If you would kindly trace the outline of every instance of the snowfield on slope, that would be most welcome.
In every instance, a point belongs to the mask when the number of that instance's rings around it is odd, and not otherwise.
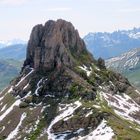
[[[60,137],[57,139],[57,135],[56,137],[54,133],[51,133],[52,127],[52,126],[61,120],[67,117],[70,117],[74,112],[74,111],[82,105],[80,101],[75,101],[77,102],[72,103],[74,104],[70,103],[72,104],[67,104],[65,108],[61,108],[60,106],[59,111],[61,111],[63,112],[54,118],[54,119],[50,124],[47,130],[48,138],[48,140],[60,140],[64,140],[62,139],[66,136],[63,136],[63,138],[61,137]]]
[[[132,99],[127,95],[124,93],[120,95],[113,95],[103,92],[100,93],[100,94],[107,102],[109,106],[113,107],[115,113],[122,117],[123,118],[127,120],[129,120],[133,122],[135,122],[139,124],[140,124],[140,118],[136,116],[140,116],[137,114],[140,114],[140,106]]]
[[[134,49],[130,51],[120,55],[121,56],[114,57],[106,60],[106,64],[107,68],[115,68],[120,71],[124,70],[127,69],[125,70],[131,69],[137,66],[137,64],[139,64],[140,59],[139,55],[140,49],[136,48],[137,49]]]
[[[86,136],[82,137],[78,137],[78,139],[76,138],[71,139],[74,140],[111,140],[114,135],[115,135],[113,131],[109,125],[108,127],[106,123],[108,122],[106,120],[102,120],[102,121],[98,127]]]

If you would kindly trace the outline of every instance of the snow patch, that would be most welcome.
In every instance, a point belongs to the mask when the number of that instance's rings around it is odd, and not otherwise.
[[[92,68],[91,67],[89,68],[84,65],[83,66],[79,66],[79,68],[80,68],[86,72],[87,76],[91,76],[90,75],[92,71]]]
[[[34,132],[36,130],[38,125],[40,121],[39,116],[35,123],[34,128]]]
[[[102,120],[101,124],[92,132],[86,136],[82,137],[80,136],[79,135],[78,140],[111,140],[114,135],[115,135],[113,131],[110,126],[107,126],[107,121],[106,120]]]
[[[31,91],[30,91],[22,98],[24,99],[30,96],[31,95]]]
[[[4,96],[2,96],[1,98],[0,96],[0,101],[3,100]]]
[[[76,101],[76,102],[72,104],[66,105],[66,108],[61,109],[62,112],[57,116],[56,116],[49,126],[47,130],[48,138],[48,139],[55,140],[56,140],[56,138],[55,134],[51,133],[52,127],[52,126],[61,120],[67,117],[72,115],[76,109],[80,107],[82,105],[80,101]]]
[[[138,48],[134,49],[128,52],[124,53],[117,57],[111,58],[107,60],[106,59],[106,64],[107,68],[112,68],[117,70],[122,71],[126,69],[126,70],[131,69],[135,67],[136,67],[136,66],[139,62],[140,61],[139,54],[138,55],[139,50],[137,49]]]
[[[129,120],[133,122],[133,121],[139,124],[140,124],[140,118],[136,118],[132,117],[134,116],[140,112],[140,106],[133,100],[127,95],[124,92],[121,97],[121,95],[112,95],[107,93],[101,92],[101,94],[100,92],[101,96],[103,96],[108,103],[108,105],[114,108],[114,112],[123,118]]]
[[[23,89],[24,90],[29,86],[29,82]]]
[[[9,125],[11,122],[11,120],[9,120],[8,123]]]
[[[6,127],[4,125],[0,131],[0,133],[4,131]]]
[[[92,110],[86,114],[85,117],[87,117],[93,113]]]
[[[140,128],[134,128],[139,131],[140,131]]]
[[[124,65],[124,67],[127,67],[134,68],[132,67],[136,66],[139,61],[139,57],[134,57],[136,58],[132,58],[126,61]]]
[[[21,78],[19,82],[15,85],[15,87],[19,86],[22,82],[23,81],[32,73],[33,73],[34,69],[32,68],[31,67],[31,71],[25,76]]]
[[[38,91],[40,88],[40,83],[41,83],[43,79],[40,79],[38,83],[37,84],[37,89],[35,91],[35,95],[38,96],[39,96]]]
[[[94,66],[97,71],[100,71],[100,69],[96,66]]]
[[[41,113],[43,113],[46,107],[47,106],[43,106],[41,110]]]
[[[139,95],[140,93],[138,90],[135,90]]]
[[[44,96],[47,97],[54,98],[56,96],[48,94]]]
[[[69,131],[65,131],[62,133],[56,133],[58,134],[54,137],[55,138],[50,140],[65,140],[65,139],[68,135],[69,134],[72,132],[68,130]]]
[[[7,91],[9,92],[7,92],[3,95],[2,96],[1,98],[0,96],[0,101],[2,101],[7,94],[8,93],[9,93],[13,91],[13,86],[11,86],[9,90]],[[3,93],[6,88],[0,92],[0,94]],[[0,103],[0,105],[1,105],[1,104]]]
[[[98,109],[100,109],[102,107],[98,105],[94,105],[92,106]]]
[[[29,134],[32,132],[34,132],[37,128],[40,121],[40,119],[38,115],[36,122],[35,120],[35,123],[28,127],[29,126],[25,127],[24,131]]]
[[[13,110],[14,106],[20,106],[18,105],[22,102],[20,100],[16,100],[4,113],[0,116],[0,121],[1,121]]]
[[[132,33],[128,34],[129,37],[135,39],[140,39],[140,32],[136,32],[138,33]]]
[[[13,87],[12,85],[8,91],[8,93],[11,93],[13,91]]]
[[[6,104],[2,107],[1,112],[3,112],[6,108],[7,104]]]
[[[27,114],[25,113],[24,112],[21,116],[20,121],[14,130],[10,133],[6,139],[6,140],[10,140],[14,138],[15,138],[15,137],[18,133],[20,127]]]

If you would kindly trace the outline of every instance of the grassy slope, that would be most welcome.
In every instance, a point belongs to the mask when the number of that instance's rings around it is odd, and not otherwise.
[[[23,61],[19,61],[12,59],[7,59],[5,60],[0,60],[0,90],[1,90],[7,86],[11,80],[17,76],[21,68]]]
[[[100,97],[99,93],[97,97],[97,102],[99,102],[101,107],[101,110],[109,114],[108,119],[107,121],[109,126],[111,126],[111,127],[116,135],[115,137],[114,135],[114,139],[117,140],[139,140],[140,136],[140,134],[138,130],[136,130],[137,127],[135,123],[133,123],[130,121],[124,119],[115,113],[113,109],[110,107],[108,105],[106,101]]]
[[[5,59],[3,60],[8,59],[23,60],[25,59],[26,53],[26,43],[25,45],[19,44],[15,45],[14,45],[6,47],[0,49],[0,59]]]
[[[130,82],[135,86],[140,89],[140,69],[130,72],[123,73],[124,76],[127,77]]]

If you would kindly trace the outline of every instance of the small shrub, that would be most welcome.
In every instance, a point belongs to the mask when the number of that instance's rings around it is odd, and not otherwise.
[[[19,106],[21,108],[25,108],[29,106],[29,104],[25,102],[21,102]]]

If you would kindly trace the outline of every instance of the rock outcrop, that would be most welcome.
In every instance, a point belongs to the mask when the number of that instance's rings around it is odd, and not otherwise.
[[[36,69],[40,69],[40,68],[46,71],[54,70],[55,68],[59,68],[62,66],[72,67],[76,65],[77,59],[82,59],[82,54],[86,55],[88,58],[89,62],[93,61],[93,59],[87,50],[84,42],[79,36],[78,32],[73,26],[70,22],[67,22],[63,20],[60,19],[56,21],[57,22],[51,20],[47,22],[44,26],[42,25],[38,25],[33,28],[28,45],[27,52],[27,57],[24,66],[29,65],[34,68]]]

